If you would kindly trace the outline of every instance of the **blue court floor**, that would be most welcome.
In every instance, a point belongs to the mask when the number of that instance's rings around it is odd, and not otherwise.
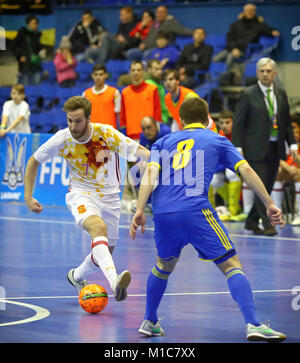
[[[107,307],[99,314],[91,315],[82,310],[78,303],[77,291],[67,282],[66,275],[70,268],[78,266],[90,251],[90,242],[87,234],[74,224],[73,217],[66,208],[45,207],[43,212],[39,215],[28,212],[24,204],[1,202],[0,210],[0,342],[12,342],[31,343],[44,342],[53,343],[57,342],[148,343],[197,343],[216,342],[229,343],[246,342],[244,322],[240,311],[228,292],[226,280],[213,263],[198,260],[196,252],[189,246],[185,248],[175,270],[169,279],[169,283],[159,311],[165,333],[164,337],[146,338],[139,335],[137,331],[144,317],[146,284],[147,278],[155,262],[155,253],[152,218],[148,216],[147,229],[144,235],[139,232],[135,242],[129,236],[130,216],[125,214],[121,216],[120,239],[114,253],[114,258],[118,272],[129,268],[133,278],[128,290],[128,298],[122,302],[116,302],[100,271],[91,276],[90,282],[97,283],[105,287],[110,295]],[[261,321],[270,320],[272,328],[283,332],[287,335],[287,342],[300,342],[300,227],[287,226],[275,237],[259,237],[245,231],[242,223],[226,223],[227,227],[235,244],[246,274],[253,288],[258,315]]]

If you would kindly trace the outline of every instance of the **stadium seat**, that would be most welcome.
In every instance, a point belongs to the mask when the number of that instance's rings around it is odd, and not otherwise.
[[[113,81],[117,81],[121,74],[125,74],[129,72],[130,68],[130,63],[132,63],[128,60],[108,60],[106,63],[106,67],[107,71],[109,74],[110,75],[109,80]]]
[[[179,50],[180,51],[182,51],[187,44],[192,44],[194,41],[192,36],[177,36],[175,40],[175,44]]]
[[[78,82],[80,83],[85,82],[91,80],[91,74],[93,70],[93,64],[86,62],[78,62],[75,72],[76,71],[78,75]]]
[[[48,79],[47,77],[46,82],[52,83],[57,82],[56,77],[56,70],[53,61],[44,61],[46,62],[42,62],[42,68],[43,72],[47,72],[48,76]]]
[[[206,36],[205,41],[206,44],[212,46],[213,50],[213,55],[217,54],[218,53],[226,48],[226,36],[224,35],[214,34],[210,34]]]
[[[246,64],[244,70],[242,84],[244,86],[250,85],[255,79],[256,81],[256,65],[257,61],[255,60],[256,61],[248,62]]]

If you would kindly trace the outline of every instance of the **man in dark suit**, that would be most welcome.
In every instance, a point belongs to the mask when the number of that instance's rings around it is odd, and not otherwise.
[[[292,153],[296,153],[297,147],[294,137],[291,124],[288,100],[285,91],[279,88],[274,84],[274,80],[277,74],[276,68],[276,64],[271,58],[262,58],[257,63],[257,74],[258,82],[254,85],[247,88],[242,92],[236,106],[235,114],[232,133],[232,142],[243,154],[245,158],[260,177],[264,183],[268,192],[271,193],[278,169],[280,159],[286,160],[285,141],[289,145]],[[276,230],[273,228],[268,220],[264,206],[256,197],[245,223],[245,228],[252,231],[256,234],[264,234],[270,236],[277,234]],[[264,229],[259,228],[258,222],[261,217]]]

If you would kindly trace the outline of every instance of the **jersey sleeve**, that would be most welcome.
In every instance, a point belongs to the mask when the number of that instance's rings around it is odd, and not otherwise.
[[[220,160],[222,164],[225,168],[228,168],[237,173],[239,173],[237,169],[242,163],[246,161],[233,144],[225,137],[220,136],[220,150],[221,160]]]
[[[34,154],[34,158],[40,163],[42,163],[46,162],[55,156],[57,156],[62,145],[62,143],[61,132],[59,131],[38,148]]]
[[[161,166],[162,162],[160,150],[160,140],[157,140],[152,146],[148,163],[148,167],[149,165],[153,165],[157,166],[161,171]]]

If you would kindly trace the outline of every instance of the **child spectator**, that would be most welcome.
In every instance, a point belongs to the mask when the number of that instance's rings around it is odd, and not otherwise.
[[[161,65],[163,69],[169,69],[174,67],[176,62],[177,62],[179,56],[179,52],[177,48],[173,45],[169,43],[169,37],[167,33],[163,32],[159,32],[156,41],[156,45],[157,47],[152,50],[148,55],[147,60],[152,59],[157,59],[161,61]]]
[[[2,119],[1,124],[0,137],[4,137],[8,133],[12,132],[13,133],[31,133],[31,130],[29,122],[30,112],[28,103],[24,100],[25,98],[25,90],[24,85],[20,84],[12,86],[11,95],[12,99],[5,102],[3,106]]]
[[[60,86],[65,87],[71,87],[75,86],[77,75],[75,71],[76,65],[77,67],[77,62],[75,58],[72,54],[70,48],[71,50],[71,43],[67,37],[63,37],[60,43],[59,48],[54,59],[54,63],[56,70],[56,74],[57,80]]]

